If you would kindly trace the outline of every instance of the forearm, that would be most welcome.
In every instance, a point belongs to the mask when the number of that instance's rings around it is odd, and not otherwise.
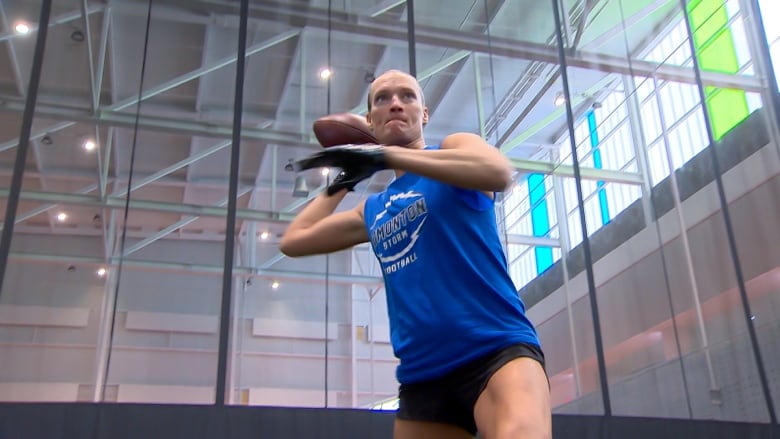
[[[325,191],[312,201],[290,224],[281,239],[279,248],[283,254],[293,257],[327,253],[344,249],[368,240],[368,238],[362,215],[362,203],[353,209],[336,213],[334,211],[347,192],[345,188],[332,196],[327,196]]]
[[[343,190],[331,196],[327,195],[326,191],[322,192],[301,211],[290,224],[287,229],[286,234],[305,229],[313,225],[332,214],[346,195],[347,191]]]
[[[443,148],[436,150],[423,150],[389,146],[385,152],[386,161],[389,168],[408,172],[430,178],[459,187],[476,190],[501,192],[506,189],[511,182],[512,169],[507,159],[496,150],[489,150],[493,147],[469,147]]]

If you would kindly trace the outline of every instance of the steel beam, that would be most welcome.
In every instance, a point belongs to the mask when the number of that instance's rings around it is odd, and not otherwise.
[[[77,11],[60,15],[51,19],[49,23],[48,27],[52,27],[56,25],[64,24],[78,19],[82,17],[82,11]],[[15,38],[23,38],[28,35],[20,35],[13,31],[0,34],[0,43],[4,41],[11,40]],[[99,12],[107,7],[104,5],[96,5],[87,9],[88,14]],[[38,30],[37,24],[30,24],[30,33],[35,32]]]
[[[20,96],[26,97],[26,93],[24,81],[18,56],[13,41],[8,41],[8,47],[10,62],[10,67],[14,74],[14,82]],[[40,183],[41,187],[46,191],[46,176],[42,168],[41,159],[41,155],[38,142],[30,139],[30,146],[32,151],[36,169],[38,170]],[[5,28],[11,29],[9,21],[2,3],[0,1],[0,20]],[[20,221],[17,218],[13,223],[17,225]],[[52,228],[51,217],[49,217],[50,225]]]
[[[106,197],[103,201],[99,196],[82,194],[46,192],[42,191],[21,190],[21,200],[74,205],[92,206],[110,209],[124,209],[126,200],[122,197]],[[179,203],[171,203],[155,201],[131,199],[129,203],[129,208],[135,210],[152,211],[174,213],[187,215],[217,217],[224,218],[227,214],[226,208]],[[237,219],[256,221],[279,222],[285,223],[291,221],[296,216],[290,213],[243,209],[237,209]],[[6,197],[9,189],[5,187],[0,189],[0,194]]]
[[[522,172],[535,173],[570,177],[574,176],[573,166],[539,161],[511,158],[510,161],[513,167]],[[580,175],[582,179],[589,180],[603,181],[636,185],[641,184],[643,180],[640,174],[627,172],[602,169],[580,167]]]
[[[272,277],[279,280],[324,282],[327,276],[328,282],[350,285],[380,286],[383,282],[382,276],[371,276],[329,273],[318,273],[307,271],[256,269],[254,267],[238,266],[233,268],[233,276],[242,276],[251,275],[267,277]],[[10,252],[9,259],[14,261],[23,262],[27,261],[32,262],[95,266],[103,266],[110,271],[117,266],[120,258],[114,257],[110,258],[107,267],[104,258],[72,255],[61,255],[43,254],[28,252]],[[214,265],[142,260],[125,259],[121,262],[125,269],[129,268],[152,271],[195,273],[207,275],[220,275],[223,271],[224,267],[220,265]]]
[[[327,9],[300,7],[269,1],[252,5],[248,14],[256,20],[267,21],[271,16],[276,21],[282,21],[298,27],[311,27],[383,39],[389,42],[407,42],[406,23],[393,23],[344,12],[328,14]],[[557,48],[553,45],[534,43],[503,37],[492,37],[489,45],[481,33],[448,29],[419,24],[414,28],[417,44],[483,53],[515,59],[539,61],[558,65]],[[695,76],[692,69],[641,60],[630,60],[617,56],[581,51],[577,50],[567,56],[567,66],[611,73],[628,74],[645,77],[655,76],[660,79],[695,84]],[[705,85],[727,88],[736,88],[759,93],[762,85],[757,78],[702,71],[702,80]],[[238,5],[213,0],[162,0],[163,3],[181,6],[184,10],[197,10],[203,12],[238,16]]]
[[[429,78],[445,69],[469,56],[471,52],[465,51],[458,51],[458,52],[440,61],[427,69],[424,70],[417,75],[418,82]],[[367,112],[367,104],[363,101],[361,104],[349,110],[350,113],[363,114]]]
[[[15,223],[19,224],[42,213],[46,212],[51,209],[57,206],[59,204],[47,204],[34,208],[17,216]],[[76,191],[76,194],[87,194],[99,188],[97,184],[91,184]],[[0,229],[2,229],[2,222],[0,222]]]
[[[559,107],[543,119],[537,122],[527,129],[522,132],[517,136],[505,142],[501,142],[499,146],[502,152],[508,152],[532,137],[536,134],[555,121],[565,116],[565,108]],[[571,96],[571,106],[576,107],[582,103],[588,97],[605,88],[613,80],[610,76],[606,76],[583,93]],[[556,72],[560,75],[560,69]]]
[[[602,33],[602,34],[588,42],[587,46],[596,48],[601,46],[610,40],[620,35],[630,27],[638,23],[649,15],[655,12],[664,6],[671,3],[667,0],[656,0],[641,9],[635,14],[628,17],[623,21]]]
[[[156,86],[141,93],[140,101],[146,100],[152,97],[166,92],[181,85],[232,64],[236,62],[238,56],[229,56],[208,65],[179,76]],[[252,46],[247,50],[246,57],[253,55],[276,45],[298,35],[300,30],[290,30]],[[121,101],[107,107],[104,111],[118,111],[130,107],[138,102],[139,98],[136,96]]]
[[[125,249],[123,256],[127,256],[132,253],[137,251],[157,241],[175,231],[195,221],[201,217],[198,216],[188,216],[175,223],[170,225],[138,242]],[[214,204],[214,206],[223,207],[228,203],[228,198],[223,198],[223,199]],[[241,197],[252,189],[244,189],[238,193],[238,197]]]
[[[130,190],[131,192],[156,181],[172,173],[221,150],[231,145],[231,140],[221,142],[206,149],[191,155],[188,157],[161,170],[143,178],[139,181],[133,184]],[[122,197],[128,193],[127,188],[115,191],[112,196]]]
[[[98,114],[92,114],[89,110],[81,108],[61,105],[49,105],[38,103],[36,110],[37,117],[56,120],[65,120],[134,129],[135,125],[135,114],[100,110]],[[140,115],[138,122],[139,129],[172,132],[196,136],[224,138],[229,138],[232,134],[232,128],[229,124],[204,122],[193,119],[182,119],[156,116]],[[242,139],[283,145],[304,146],[321,149],[321,146],[313,141],[313,136],[265,129],[242,128]],[[0,112],[22,113],[24,108],[22,99],[9,97],[0,97]]]
[[[402,4],[406,3],[406,0],[385,0],[374,6],[368,10],[364,11],[370,18],[375,18],[396,7]]]
[[[44,129],[34,133],[30,135],[30,140],[36,140],[40,139],[48,134],[67,128],[76,124],[72,122],[61,122],[47,127]],[[6,142],[0,143],[0,153],[11,149],[17,147],[19,142],[19,138],[18,137]]]
[[[526,235],[507,233],[506,236],[507,244],[522,245],[536,247],[538,246],[543,247],[552,247],[557,248],[561,246],[561,243],[559,239],[539,237]]]

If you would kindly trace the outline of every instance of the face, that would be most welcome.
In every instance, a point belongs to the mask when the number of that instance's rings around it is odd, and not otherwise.
[[[390,71],[378,77],[372,84],[370,91],[370,109],[367,115],[367,121],[371,126],[377,139],[382,143],[387,145],[410,146],[419,143],[424,144],[422,133],[422,128],[428,121],[428,109],[424,105],[422,92],[415,78],[403,72],[397,71]]]

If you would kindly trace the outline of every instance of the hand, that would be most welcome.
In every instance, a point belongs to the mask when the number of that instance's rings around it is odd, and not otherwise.
[[[387,166],[382,146],[376,145],[346,145],[342,146],[336,146],[325,149],[306,158],[296,161],[292,161],[284,168],[287,170],[298,172],[314,168],[325,167],[337,167],[345,170],[349,170],[353,173],[358,170],[363,171],[371,170],[371,173],[381,170],[386,169]]]
[[[340,172],[327,188],[327,192],[328,196],[331,196],[345,188],[349,191],[353,191],[355,186],[361,181],[371,176],[375,171],[368,168],[356,168],[354,169],[345,169]]]

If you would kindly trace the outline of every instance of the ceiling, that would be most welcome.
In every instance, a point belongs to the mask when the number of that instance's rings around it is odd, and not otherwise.
[[[128,184],[132,214],[126,218],[128,236],[138,239],[185,239],[224,240],[234,106],[240,3],[234,0],[154,0],[145,52],[148,0],[57,0],[52,9],[15,230],[19,232],[110,236],[109,230],[122,227]],[[369,78],[389,68],[410,69],[407,2],[394,0],[250,1],[240,146],[237,231],[271,230],[277,237],[286,222],[307,200],[291,196],[295,175],[282,170],[288,159],[305,156],[318,148],[310,129],[313,120],[330,112],[364,112]],[[481,133],[511,158],[545,161],[566,135],[565,109],[552,103],[562,88],[551,3],[539,0],[450,0],[439,2],[417,0],[414,4],[416,70],[432,117],[425,136],[431,144],[454,130]],[[676,12],[679,2],[655,0],[562,0],[568,12],[568,71],[575,115],[580,115],[616,85],[614,73],[641,72],[659,68],[635,58]],[[0,189],[10,188],[35,50],[40,0],[0,0]],[[343,204],[354,204],[362,192],[380,190],[392,176],[383,171]],[[313,194],[325,178],[311,171],[305,175]],[[34,32],[22,36],[13,31],[18,20],[28,20]],[[330,63],[335,75],[328,82],[319,78],[319,70]],[[660,74],[694,80],[670,66]],[[95,139],[98,148],[88,153],[81,147],[86,139]],[[67,221],[57,221],[58,212],[67,211]]]

